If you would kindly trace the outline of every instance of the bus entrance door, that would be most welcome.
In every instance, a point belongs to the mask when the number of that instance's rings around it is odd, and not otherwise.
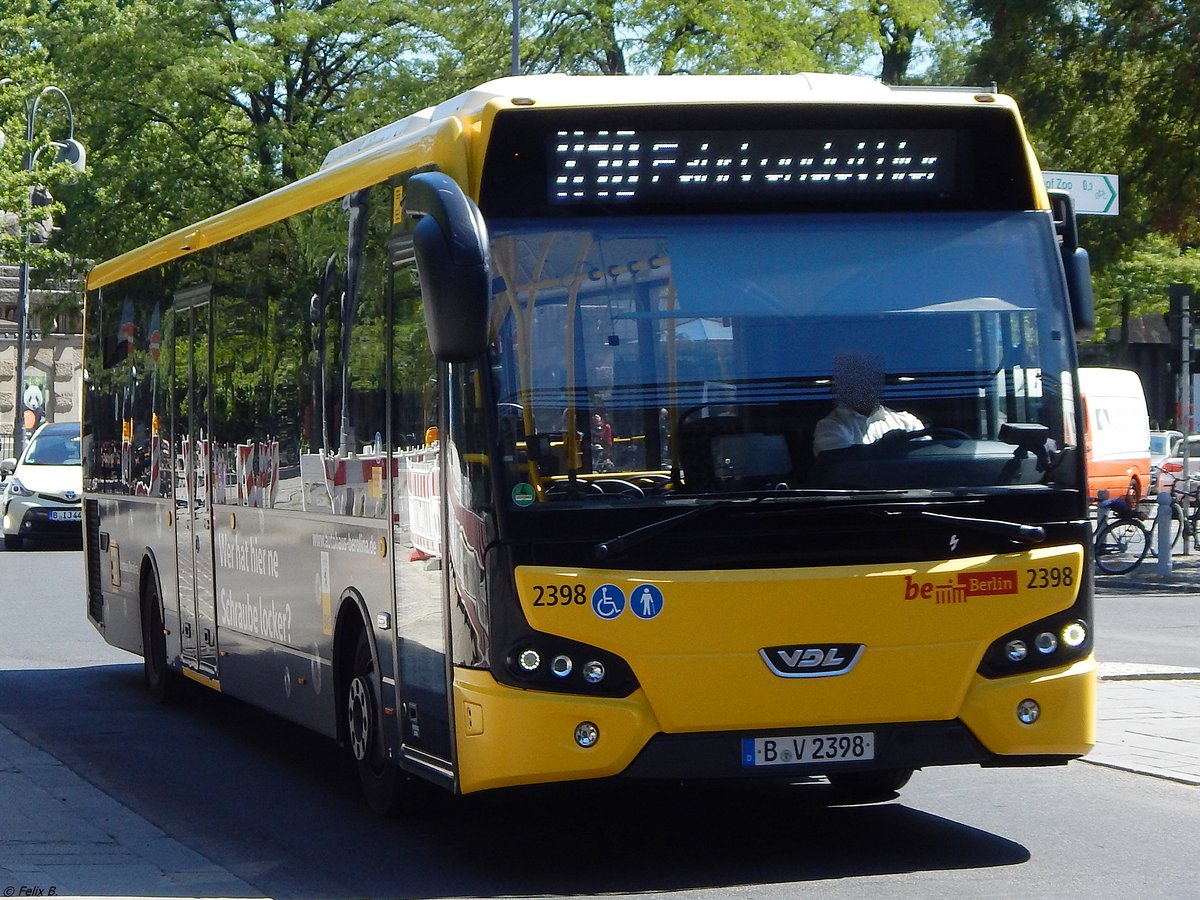
[[[178,293],[175,300],[177,341],[179,355],[176,419],[180,445],[177,464],[182,468],[183,478],[177,489],[177,543],[179,558],[180,619],[182,657],[188,665],[209,676],[217,677],[216,616],[212,506],[212,449],[209,439],[210,338],[211,332],[210,285]]]

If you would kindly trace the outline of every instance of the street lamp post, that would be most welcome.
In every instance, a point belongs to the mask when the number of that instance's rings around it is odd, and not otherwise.
[[[25,100],[26,122],[25,137],[26,143],[22,166],[26,173],[32,173],[39,155],[47,145],[57,149],[57,161],[69,163],[76,171],[83,171],[86,163],[86,152],[82,145],[73,138],[73,112],[69,99],[63,90],[51,84]],[[17,322],[18,328],[14,431],[14,456],[19,456],[23,450],[25,438],[25,363],[29,314],[30,272],[28,253],[31,243],[30,223],[26,221],[23,225],[24,252],[19,268]],[[67,115],[67,135],[65,141],[53,141],[42,147],[34,148],[36,118],[41,102],[48,95],[57,96],[65,104]],[[0,87],[14,83],[13,78],[0,79]],[[28,203],[32,205],[32,192]]]
[[[515,76],[520,75],[520,0],[512,0],[511,29],[511,75]]]

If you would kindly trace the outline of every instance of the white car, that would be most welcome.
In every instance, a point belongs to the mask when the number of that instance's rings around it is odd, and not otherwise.
[[[1162,473],[1178,478],[1195,478],[1200,475],[1200,435],[1194,434],[1188,436],[1186,443],[1188,457],[1187,472],[1184,474],[1184,462],[1183,458],[1184,444],[1182,437],[1173,442],[1169,456],[1162,461],[1160,468]]]
[[[47,423],[39,428],[30,439],[19,459],[6,459],[0,462],[0,470],[5,476],[0,504],[5,548],[10,549],[21,547],[26,539],[82,539],[82,469],[80,423]]]
[[[1167,458],[1175,456],[1183,436],[1181,432],[1172,430],[1150,431],[1150,459],[1152,468],[1159,468]]]

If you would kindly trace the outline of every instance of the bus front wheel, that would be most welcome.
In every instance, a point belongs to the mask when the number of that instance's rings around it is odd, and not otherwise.
[[[387,816],[394,815],[400,811],[406,777],[399,768],[385,758],[384,741],[381,731],[382,711],[380,682],[366,633],[360,631],[354,653],[353,666],[346,690],[347,741],[367,803],[377,813]]]
[[[142,629],[144,680],[153,698],[158,702],[164,704],[172,702],[178,695],[177,674],[171,670],[167,662],[165,633],[161,610],[161,599],[152,573],[146,580],[142,593]]]

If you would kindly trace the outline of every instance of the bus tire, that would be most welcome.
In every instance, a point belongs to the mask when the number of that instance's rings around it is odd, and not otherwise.
[[[907,784],[913,773],[913,769],[889,769],[867,772],[847,772],[828,774],[827,778],[832,786],[842,797],[858,802],[866,802],[890,799]]]
[[[166,657],[166,642],[161,610],[161,603],[154,572],[149,572],[143,583],[141,607],[144,679],[152,697],[160,704],[168,704],[177,699],[179,692],[179,675],[169,667]]]
[[[380,682],[366,632],[360,629],[355,647],[352,668],[346,687],[345,706],[347,730],[347,745],[356,768],[365,799],[372,810],[383,816],[394,816],[400,811],[406,777],[400,769],[385,758],[384,743],[381,730],[382,712]]]

